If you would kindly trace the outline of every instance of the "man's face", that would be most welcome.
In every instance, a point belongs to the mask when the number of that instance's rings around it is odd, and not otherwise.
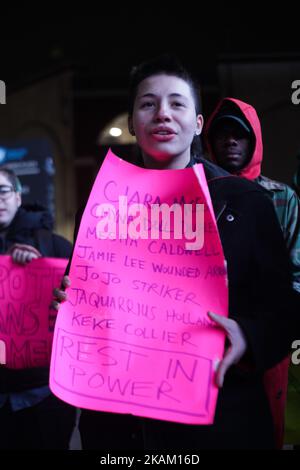
[[[225,119],[218,122],[212,132],[210,140],[214,156],[216,160],[217,164],[229,172],[234,174],[240,171],[248,164],[252,157],[251,142],[249,133],[237,122],[231,119]]]
[[[0,229],[8,227],[14,218],[17,211],[21,204],[21,198],[20,194],[14,191],[12,185],[4,174],[0,173]]]

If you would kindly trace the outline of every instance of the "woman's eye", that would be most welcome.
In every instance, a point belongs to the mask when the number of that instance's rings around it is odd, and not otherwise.
[[[183,103],[179,102],[174,102],[173,105],[175,107],[183,107],[184,106]]]
[[[154,104],[153,102],[144,102],[143,104],[142,102],[141,108],[149,108],[155,105]]]

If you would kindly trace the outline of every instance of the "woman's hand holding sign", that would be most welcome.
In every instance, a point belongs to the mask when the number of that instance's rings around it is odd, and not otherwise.
[[[55,288],[53,291],[54,298],[51,304],[52,308],[58,311],[61,303],[67,300],[67,294],[64,289],[70,286],[71,285],[71,281],[69,276],[64,276],[62,280],[60,288]]]
[[[237,364],[245,353],[247,348],[247,343],[246,338],[242,330],[236,321],[232,319],[210,312],[208,312],[208,316],[219,326],[223,328],[230,343],[230,345],[226,351],[224,356],[218,365],[218,368],[216,374],[216,383],[219,388],[223,387],[224,379],[225,375],[227,371],[232,365]]]

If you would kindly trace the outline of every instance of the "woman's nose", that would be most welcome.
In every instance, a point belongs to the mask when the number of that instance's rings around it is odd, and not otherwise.
[[[155,114],[156,119],[163,120],[169,120],[170,118],[170,111],[168,106],[164,104],[162,104],[157,107],[156,116]]]

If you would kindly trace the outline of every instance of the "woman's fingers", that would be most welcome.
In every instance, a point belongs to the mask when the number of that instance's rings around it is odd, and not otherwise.
[[[70,287],[71,284],[70,277],[66,275],[66,276],[63,277],[61,285],[63,289],[64,288]]]
[[[67,293],[64,289],[68,287],[70,287],[71,283],[69,276],[64,276],[62,279],[61,286],[58,288],[54,288],[53,291],[54,298],[51,303],[51,308],[52,308],[57,311],[58,311],[61,303],[67,300]]]
[[[57,311],[59,311],[59,310],[61,303],[55,300],[52,300],[52,301],[50,305],[51,308]]]
[[[67,295],[65,291],[64,291],[59,288],[55,288],[53,291],[53,296],[54,294],[55,299],[61,302],[61,301],[65,301],[67,299]]]
[[[224,382],[225,375],[230,367],[238,362],[242,357],[245,353],[247,348],[247,343],[246,338],[242,330],[236,321],[232,319],[212,313],[213,312],[208,312],[208,316],[217,324],[226,331],[227,337],[230,343],[230,347],[227,349],[223,358],[220,362],[216,374],[216,383],[218,387],[222,387]]]

